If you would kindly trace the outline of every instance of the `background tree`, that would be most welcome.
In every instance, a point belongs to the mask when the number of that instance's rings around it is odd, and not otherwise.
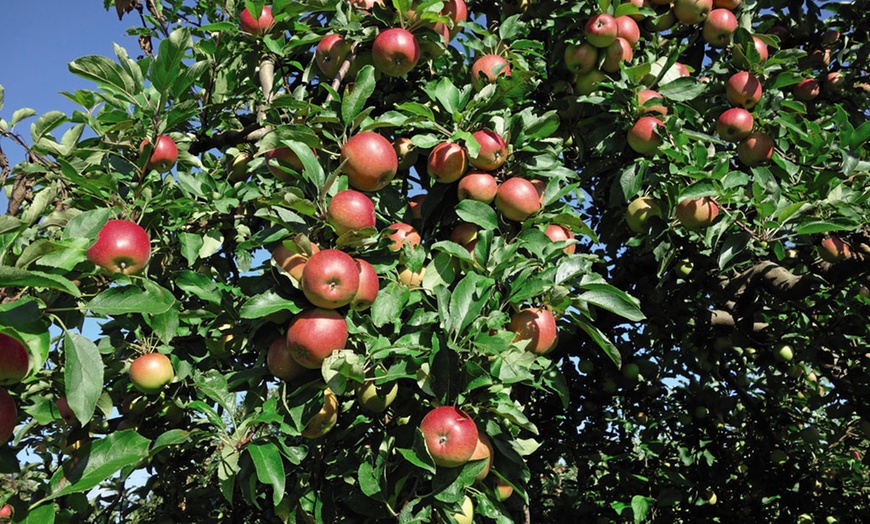
[[[94,88],[65,94],[82,108],[69,115],[18,110],[0,120],[1,146],[25,149],[28,159],[13,167],[0,157],[9,206],[0,223],[0,421],[1,517],[28,522],[346,522],[867,521],[869,317],[867,3],[698,0],[610,2],[312,1],[104,2],[134,23],[140,49],[74,60],[69,71],[94,82]],[[27,137],[20,122],[34,118]]]

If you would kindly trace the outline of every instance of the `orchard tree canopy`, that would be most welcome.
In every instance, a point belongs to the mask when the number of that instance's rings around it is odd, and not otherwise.
[[[64,93],[79,108],[69,114],[0,107],[0,181],[10,204],[0,223],[0,518],[21,522],[667,522],[870,522],[870,224],[870,65],[868,3],[788,0],[465,0],[343,0],[207,1],[103,0],[108,13],[132,25],[113,56],[84,56],[68,64],[70,73],[93,83],[91,88]],[[22,151],[27,160],[12,166],[5,153]]]

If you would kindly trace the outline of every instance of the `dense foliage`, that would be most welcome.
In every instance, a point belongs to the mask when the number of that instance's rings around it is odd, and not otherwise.
[[[468,19],[453,22],[458,1],[277,0],[269,5],[275,25],[256,26],[263,2],[105,0],[106,8],[136,25],[113,57],[87,56],[70,63],[70,72],[94,82],[94,88],[64,94],[81,108],[71,114],[0,108],[0,169],[10,208],[0,219],[0,334],[0,440],[0,520],[11,507],[16,522],[471,522],[458,512],[468,496],[477,522],[857,522],[870,520],[870,327],[870,152],[867,1],[715,0],[733,11],[737,30],[716,41],[712,22],[683,23],[708,0],[633,2],[545,0],[468,1]],[[375,302],[326,302],[311,289],[316,269],[304,260],[337,250],[370,263],[380,279]],[[458,406],[491,442],[490,457],[447,467],[419,425],[438,406]],[[442,142],[464,155],[459,171],[490,172],[503,185],[494,199],[460,198]],[[100,232],[138,223],[150,238],[150,262],[137,272],[142,252],[118,262]],[[585,26],[598,13],[638,18],[638,43],[601,46]],[[376,37],[397,26],[413,32],[423,57],[409,68],[381,52]],[[322,360],[300,348],[304,337],[314,346],[330,338],[311,318],[339,320],[347,336]],[[366,131],[409,147],[392,160],[378,150],[345,146]],[[348,189],[363,190],[374,206],[375,218],[340,209],[336,195]],[[553,314],[559,341],[542,344],[522,318]],[[489,140],[483,129],[503,137],[510,152],[503,166],[483,161]],[[748,72],[760,85],[760,97],[729,92],[733,75]],[[742,105],[752,121],[742,135],[722,114]],[[20,341],[26,349],[30,370],[15,378],[11,355]],[[314,50],[331,33],[344,38],[327,61]],[[478,58],[500,55],[508,65],[471,72]],[[367,183],[357,172],[399,162],[394,178],[380,171]],[[28,160],[10,167],[2,150],[24,148]],[[394,243],[399,222],[420,233]],[[372,403],[370,384],[394,401]],[[177,158],[163,150],[162,135],[177,145]],[[649,89],[658,96],[640,103],[637,93]]]

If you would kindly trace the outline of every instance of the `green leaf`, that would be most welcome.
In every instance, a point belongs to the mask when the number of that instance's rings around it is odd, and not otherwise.
[[[577,298],[612,312],[625,318],[632,321],[638,321],[643,320],[645,316],[640,309],[638,302],[624,292],[611,285],[604,283],[587,284],[579,286],[583,289],[588,289]]]
[[[456,212],[459,217],[466,222],[473,223],[481,227],[486,230],[495,230],[498,226],[498,219],[495,210],[489,204],[469,199],[460,202],[456,207]]]
[[[422,432],[418,427],[415,431],[413,448],[409,449],[405,448],[397,448],[397,451],[407,460],[414,465],[424,470],[434,474],[436,470],[434,462],[426,447]]]
[[[202,394],[214,401],[229,413],[233,413],[235,405],[235,395],[229,391],[228,381],[226,377],[216,370],[212,369],[203,374],[196,376],[195,381],[197,387]]]
[[[48,273],[6,266],[0,266],[0,288],[7,287],[31,287],[52,289],[66,293],[76,297],[82,296],[79,289],[70,281],[64,277]]]
[[[31,137],[34,143],[38,143],[39,142],[54,129],[66,122],[67,118],[65,114],[59,111],[51,111],[41,116],[31,127]]]
[[[449,78],[445,76],[438,83],[434,88],[434,97],[448,113],[453,113],[461,110],[460,104],[461,100],[461,92],[452,82]],[[433,94],[430,91],[430,97]]]
[[[9,123],[9,127],[13,128],[20,122],[26,119],[38,114],[36,110],[31,108],[22,108],[15,111]]]
[[[462,334],[466,327],[480,315],[481,310],[491,294],[495,281],[476,273],[468,273],[456,286],[450,298],[449,307],[450,316],[446,320],[446,331],[457,334]]]
[[[168,90],[180,73],[185,53],[192,45],[190,30],[184,26],[173,31],[168,37],[161,40],[158,53],[149,70],[152,84],[157,90],[162,92]]]
[[[83,426],[92,419],[99,398],[103,389],[104,367],[100,352],[95,344],[89,339],[81,335],[71,332],[67,332],[64,338],[64,354],[65,358],[64,373],[65,388],[67,400],[71,409]]]
[[[56,517],[56,508],[54,504],[47,504],[28,511],[23,521],[20,522],[23,524],[54,524]]]
[[[188,264],[192,267],[199,257],[199,252],[203,245],[203,240],[201,236],[196,234],[183,232],[178,235],[181,242],[181,252]]]
[[[620,368],[622,363],[621,356],[617,348],[598,328],[593,325],[586,319],[577,315],[574,319],[575,324],[589,335],[597,345],[604,350],[605,354],[613,361],[617,368]]]
[[[357,473],[361,491],[367,496],[379,501],[384,501],[383,490],[379,477],[372,466],[367,462],[362,462],[359,467]]]
[[[839,219],[835,218],[830,220],[809,222],[798,226],[795,233],[798,235],[807,235],[837,231],[852,230],[860,225],[856,222],[845,218]]]
[[[253,444],[248,445],[247,450],[254,463],[258,479],[261,483],[273,486],[273,503],[276,507],[284,497],[285,490],[286,476],[282,457],[276,445],[271,443],[261,445]]]
[[[288,311],[294,314],[303,310],[294,301],[286,299],[273,291],[268,291],[250,298],[240,309],[240,317],[244,319],[257,319],[265,317],[273,313]]]
[[[385,324],[399,321],[402,312],[410,297],[410,290],[405,286],[396,282],[390,282],[384,288],[379,291],[375,300],[371,307],[371,316],[373,324],[377,327],[383,327]]]
[[[28,297],[4,304],[0,303],[0,332],[8,334],[24,342],[28,347],[31,359],[31,371],[40,370],[49,355],[51,336],[48,329],[49,325],[38,301]]]
[[[655,502],[654,498],[639,495],[635,495],[632,499],[631,504],[635,524],[639,524],[647,520],[649,513]]]
[[[220,290],[215,282],[205,275],[190,270],[186,270],[179,273],[175,280],[176,285],[181,289],[188,293],[192,294],[209,303],[220,306],[222,298]]]
[[[682,77],[660,86],[657,90],[663,97],[669,101],[678,102],[684,102],[692,100],[702,95],[707,88],[707,84],[701,83],[694,79],[689,77]]]
[[[127,102],[139,106],[138,96],[142,90],[142,86],[120,66],[106,57],[93,55],[83,57],[72,61],[69,65],[70,72],[86,79],[94,81],[100,86],[109,90],[114,93],[124,96]]]
[[[171,296],[157,295],[144,290],[135,286],[111,287],[98,294],[88,303],[87,308],[96,314],[110,316],[134,313],[145,314],[160,314],[166,312],[172,307],[174,300]]]
[[[373,93],[375,88],[374,69],[372,65],[365,65],[359,72],[354,83],[352,88],[346,87],[342,100],[342,119],[346,125],[351,123],[363,109],[368,99]]]

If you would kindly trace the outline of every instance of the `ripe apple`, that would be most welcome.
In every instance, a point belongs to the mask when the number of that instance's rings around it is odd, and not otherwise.
[[[732,142],[738,142],[749,136],[754,125],[754,120],[752,114],[744,108],[730,108],[719,115],[717,122],[717,132],[722,139]]]
[[[469,461],[472,461],[486,459],[486,464],[483,470],[475,476],[475,480],[481,482],[488,474],[492,466],[494,451],[492,443],[486,434],[479,432],[478,435],[478,441]]]
[[[18,340],[6,334],[0,333],[0,385],[9,385],[19,383],[27,374],[29,370],[29,353],[26,347]]]
[[[369,308],[375,300],[379,291],[379,278],[373,266],[363,259],[355,258],[356,262],[359,264],[360,276],[360,280],[359,287],[350,304],[351,309],[361,311]]]
[[[480,148],[477,156],[468,158],[468,162],[473,166],[484,171],[492,171],[497,169],[503,165],[507,158],[508,154],[508,148],[503,138],[495,132],[487,130],[481,130],[473,133],[473,136],[478,143]]]
[[[286,336],[278,336],[270,345],[267,354],[267,366],[272,375],[288,383],[294,380],[305,372],[306,368],[299,364],[293,356],[288,346]]]
[[[672,67],[676,68],[677,71],[680,77],[688,77],[690,76],[690,72],[685,64],[683,64],[679,62],[675,62]]]
[[[388,248],[392,251],[397,252],[402,251],[405,243],[409,244],[414,247],[419,246],[421,242],[421,237],[414,227],[406,223],[394,223],[387,227],[385,231],[385,236],[394,242]]]
[[[368,196],[358,191],[348,189],[338,192],[330,201],[327,208],[327,222],[332,225],[339,236],[351,231],[359,231],[366,228],[374,228],[376,224],[376,217],[374,203]]]
[[[563,57],[566,68],[571,72],[577,74],[586,74],[595,69],[598,59],[598,49],[587,42],[579,44],[571,44],[566,47]]]
[[[361,406],[370,411],[380,413],[386,410],[396,398],[398,390],[398,385],[395,381],[390,385],[377,386],[374,381],[370,380],[356,387],[356,394]]]
[[[134,222],[123,220],[109,220],[99,232],[96,243],[89,248],[86,253],[88,260],[112,273],[135,274],[141,271],[149,262],[151,253],[150,240],[144,229]]]
[[[819,95],[820,89],[820,84],[815,78],[809,78],[801,81],[794,86],[793,91],[796,100],[807,102],[814,99]]]
[[[441,406],[430,411],[423,419],[420,424],[426,446],[436,465],[444,467],[454,467],[461,466],[468,462],[478,443],[478,430],[476,425],[469,415],[454,406]]]
[[[14,431],[15,426],[17,422],[17,411],[14,399],[8,393],[5,389],[0,388],[0,445],[6,443],[11,437]]]
[[[317,308],[303,311],[294,317],[289,324],[286,336],[287,348],[294,359],[302,366],[309,369],[316,369],[320,368],[324,360],[336,350],[345,348],[348,335],[347,324],[345,318],[334,310]]]
[[[769,161],[772,157],[774,149],[774,141],[768,134],[761,132],[756,132],[751,134],[740,143],[737,148],[738,159],[745,165],[749,167],[753,167]]]
[[[289,168],[297,172],[301,173],[304,167],[297,154],[290,147],[280,147],[269,151],[264,155],[265,161],[268,169],[271,174],[278,179],[285,182],[292,180],[292,176],[285,170]]]
[[[334,309],[348,305],[359,290],[359,269],[355,260],[345,252],[335,249],[325,249],[313,254],[304,267],[300,283],[303,293],[310,302],[319,308]]]
[[[416,272],[411,271],[411,269],[406,266],[398,266],[397,268],[399,281],[406,286],[412,289],[419,288],[422,284],[425,274],[425,266]]]
[[[545,235],[553,241],[555,242],[560,241],[574,240],[574,235],[568,227],[560,224],[550,224],[545,231]],[[571,244],[562,250],[567,254],[573,254],[576,250],[576,244]]]
[[[513,342],[528,340],[525,350],[542,356],[554,349],[558,341],[558,330],[555,319],[549,310],[541,308],[527,308],[513,315],[510,322],[511,330],[517,334]]]
[[[714,47],[722,48],[727,47],[731,40],[733,33],[737,30],[738,22],[736,17],[729,9],[713,9],[709,14],[704,23],[702,34],[705,41]]]
[[[420,57],[420,46],[412,33],[402,28],[390,28],[378,34],[372,45],[372,54],[373,64],[376,69],[386,75],[396,77],[405,75],[415,67]]]
[[[137,357],[132,363],[129,371],[131,381],[136,388],[143,393],[148,394],[156,393],[160,391],[168,384],[172,381],[175,375],[171,361],[166,355],[159,353],[149,353]]]
[[[352,45],[339,34],[333,33],[323,37],[315,49],[315,62],[323,75],[329,78],[336,77],[343,63],[351,51]]]
[[[493,54],[488,54],[477,59],[472,66],[471,73],[471,81],[473,86],[476,91],[480,91],[487,83],[494,83],[499,76],[511,77],[510,65],[503,57]]]
[[[659,132],[659,127],[663,125],[660,120],[652,116],[643,116],[637,120],[627,133],[627,141],[629,146],[637,153],[647,156],[655,154],[663,142],[662,136]]]
[[[351,186],[362,191],[378,191],[387,185],[394,177],[398,169],[398,157],[390,142],[382,136],[374,132],[365,131],[355,135],[342,146],[341,153],[342,170],[348,176],[348,180]]]
[[[640,30],[635,20],[629,16],[624,15],[615,18],[617,25],[617,37],[625,39],[632,47],[636,46],[640,38]]]
[[[588,73],[576,75],[574,83],[575,94],[579,96],[589,96],[597,90],[597,84],[604,81],[608,78],[605,73],[598,69],[594,69]]]
[[[161,135],[156,138],[156,145],[153,150],[146,165],[146,170],[156,170],[161,173],[169,172],[177,161],[178,155],[178,150],[174,141],[169,136]],[[140,145],[140,152],[144,152],[149,142],[146,138]]]
[[[733,10],[740,6],[744,0],[713,0],[713,6],[717,8],[721,8]]]
[[[694,25],[705,21],[712,9],[713,5],[713,0],[674,0],[673,7],[673,11],[677,19],[682,23],[686,25]]]
[[[834,71],[826,74],[823,79],[822,88],[827,94],[837,94],[841,92],[847,78],[839,71]]]
[[[6,522],[11,521],[14,514],[14,508],[8,504],[4,504],[0,509],[0,519],[4,519],[1,521]]]
[[[517,222],[522,222],[536,213],[540,210],[541,206],[540,198],[534,185],[528,180],[518,177],[513,177],[506,180],[499,185],[495,199],[495,205],[505,218]]]
[[[464,0],[445,0],[441,14],[449,17],[452,22],[452,26],[450,29],[450,35],[452,39],[461,29],[461,25],[468,17],[468,11],[466,3]]]
[[[497,180],[491,174],[484,172],[473,172],[466,175],[460,179],[457,189],[459,201],[470,199],[488,204],[492,202],[497,192],[498,186]]]
[[[471,498],[467,495],[465,495],[461,505],[461,511],[451,515],[457,524],[472,524],[474,519],[474,504]]]
[[[311,439],[316,439],[322,437],[332,430],[337,421],[338,411],[338,401],[336,396],[329,388],[325,388],[323,392],[323,405],[320,411],[309,420],[301,434],[304,438]]]
[[[272,258],[276,264],[293,277],[297,282],[301,281],[303,269],[309,258],[309,254],[300,253],[294,252],[287,248],[281,243],[272,252]],[[318,246],[312,243],[310,246],[310,254],[316,253],[320,250]]]
[[[76,421],[76,417],[70,406],[68,402],[67,397],[63,396],[58,398],[55,402],[55,405],[61,418],[65,424],[69,425],[73,425]]]
[[[463,147],[454,142],[449,142],[445,141],[440,143],[433,148],[428,156],[427,167],[428,175],[438,182],[445,183],[451,183],[460,179],[465,172],[467,161],[467,156]]]
[[[712,198],[708,197],[684,200],[677,204],[675,211],[677,217],[680,223],[689,230],[695,230],[707,227],[712,224],[718,214],[719,210],[718,206]]]
[[[513,491],[513,487],[503,479],[496,477],[494,483],[494,491],[497,499],[502,502],[508,499],[512,495]]]
[[[630,42],[618,36],[605,50],[605,58],[601,67],[603,71],[613,73],[619,71],[621,62],[630,62],[633,57],[633,53]]]
[[[647,115],[654,116],[660,119],[667,115],[668,111],[664,103],[662,95],[656,91],[651,89],[645,89],[637,93],[636,101],[642,115]],[[648,104],[649,100],[662,100],[662,103]]]
[[[253,35],[263,35],[269,32],[274,25],[275,21],[272,12],[271,7],[267,6],[263,6],[260,15],[258,19],[254,19],[252,14],[248,9],[244,9],[240,16],[240,26],[243,32]]]
[[[648,221],[653,217],[662,217],[662,209],[653,197],[644,196],[637,198],[630,203],[626,212],[626,221],[630,229],[636,233],[646,233],[649,228]]]
[[[820,244],[818,251],[821,258],[830,263],[836,263],[851,257],[851,249],[849,245],[841,239],[837,237],[826,237]]]
[[[601,13],[590,18],[585,25],[584,29],[584,33],[587,42],[596,47],[601,48],[607,48],[617,38],[618,30],[618,25],[614,17],[605,13]]]
[[[753,74],[746,71],[742,71],[731,76],[726,83],[726,96],[731,103],[749,110],[755,107],[760,100],[762,95],[762,87],[757,77]]]
[[[415,164],[419,155],[418,150],[414,147],[410,138],[404,137],[399,137],[393,141],[392,145],[397,155],[398,163],[398,168],[402,170],[408,170]]]
[[[769,52],[767,44],[760,38],[756,36],[753,36],[753,43],[756,50],[760,57],[760,63],[765,63],[769,56]]]
[[[414,220],[422,220],[422,207],[426,197],[425,193],[421,194],[415,195],[408,199],[408,205],[411,215]]]
[[[475,224],[467,222],[461,222],[454,226],[448,238],[451,241],[461,245],[467,248],[471,244],[476,240],[480,227]]]

